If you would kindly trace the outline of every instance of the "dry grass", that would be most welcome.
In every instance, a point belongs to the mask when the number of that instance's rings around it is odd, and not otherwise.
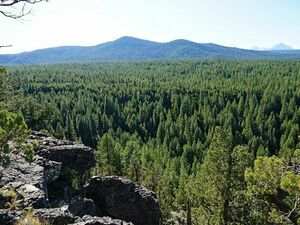
[[[35,216],[34,215],[32,211],[27,211],[26,213],[25,211],[23,218],[18,221],[17,221],[15,225],[45,225]]]

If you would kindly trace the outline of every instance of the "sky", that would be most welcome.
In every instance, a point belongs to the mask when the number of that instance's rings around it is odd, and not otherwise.
[[[42,3],[34,6],[31,15],[27,16],[21,20],[14,20],[0,16],[0,45],[12,44],[13,47],[0,49],[0,54],[13,53],[58,46],[75,45],[89,46],[111,41],[123,36],[131,36],[154,41],[165,42],[177,39],[186,39],[200,43],[214,43],[229,46],[250,49],[255,46],[265,48],[269,48],[278,43],[284,43],[300,50],[300,0],[294,0],[51,0],[47,3]]]

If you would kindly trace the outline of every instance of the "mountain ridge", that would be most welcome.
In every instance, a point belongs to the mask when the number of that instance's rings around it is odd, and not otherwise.
[[[290,50],[294,50],[293,48],[288,45],[287,45],[283,43],[279,43],[277,44],[270,49],[272,51],[283,51]]]
[[[124,36],[115,40],[92,46],[64,46],[41,49],[15,54],[4,54],[0,55],[0,64],[8,65],[9,64],[49,64],[56,63],[79,62],[102,61],[132,61],[155,60],[194,59],[211,59],[215,58],[220,59],[300,59],[300,50],[295,50],[291,51],[287,50],[281,51],[262,51],[250,50],[233,47],[228,47],[212,43],[200,43],[194,42],[184,39],[178,39],[168,42],[156,42],[128,36]]]

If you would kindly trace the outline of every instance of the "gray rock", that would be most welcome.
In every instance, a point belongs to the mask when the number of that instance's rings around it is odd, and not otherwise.
[[[34,214],[42,221],[46,221],[50,223],[50,224],[59,225],[66,225],[71,223],[75,221],[75,219],[73,215],[67,210],[63,208],[50,208],[46,209],[38,209],[34,211]]]
[[[35,163],[28,163],[22,156],[18,155],[11,155],[11,163],[8,168],[4,169],[0,178],[0,188],[16,191],[21,197],[17,202],[19,207],[27,207],[42,208],[46,207],[47,203],[47,187],[45,181],[44,172],[44,168]]]
[[[13,211],[6,209],[0,209],[0,224],[3,225],[12,225],[16,223],[17,221],[18,220],[22,218],[23,212],[22,211],[18,211],[14,210]]]
[[[61,162],[57,162],[49,160],[47,160],[41,157],[37,157],[37,164],[43,167],[44,167],[45,173],[45,177],[47,185],[52,183],[58,179],[61,173],[61,167],[62,163]]]
[[[52,209],[38,209],[34,210],[34,215],[41,221],[45,221],[51,224],[56,225],[66,225],[74,222],[75,220],[74,216],[69,212],[68,211],[61,208],[54,208]],[[3,225],[13,225],[19,220],[23,218],[24,212],[23,210],[9,210],[7,209],[3,210],[4,209],[0,210],[0,224]]]
[[[33,132],[30,138],[32,142],[37,142],[39,146],[36,153],[40,156],[51,161],[60,162],[64,168],[68,168],[77,170],[83,174],[86,170],[91,168],[95,163],[95,157],[93,149],[82,144],[78,144],[74,142],[65,140],[61,140],[49,137],[40,132]]]
[[[155,193],[135,183],[125,179],[118,177],[93,177],[87,187],[87,197],[93,199],[96,204],[103,210],[106,215],[126,221],[130,221],[137,225],[159,225],[160,211],[157,199]]]
[[[11,163],[8,168],[7,168],[2,171],[2,175],[0,178],[0,187],[9,186],[13,188],[15,188],[23,184],[31,184],[41,189],[43,189],[45,184],[44,183],[44,168],[40,166],[33,162],[34,163],[27,163],[23,156],[13,154],[11,157]]]
[[[36,153],[44,158],[58,162],[61,162],[63,166],[67,166],[71,168],[76,168],[82,170],[88,169],[93,166],[95,162],[94,153],[92,149],[88,147],[81,144],[78,144],[74,145],[52,146],[46,146],[42,145],[38,151]]]
[[[85,216],[75,221],[77,222],[71,225],[135,225],[132,223],[128,223],[118,219],[113,219],[109,217],[97,217]]]
[[[130,181],[119,177],[94,177],[86,187],[83,187],[86,172],[95,164],[95,157],[94,152],[91,148],[69,141],[55,139],[43,134],[39,132],[33,132],[31,138],[28,142],[38,142],[39,144],[37,155],[32,163],[28,163],[21,155],[15,152],[12,154],[10,166],[6,169],[0,168],[0,188],[3,190],[13,190],[17,193],[17,197],[13,196],[13,204],[8,204],[11,200],[3,195],[0,199],[0,206],[6,209],[0,209],[0,224],[14,225],[16,221],[22,217],[25,208],[32,208],[35,215],[42,220],[48,221],[52,224],[59,225],[75,224],[80,225],[134,225],[159,225],[160,213],[157,199],[154,193],[141,186]],[[59,207],[63,205],[67,207]]]
[[[46,194],[45,190],[42,190],[36,187],[31,184],[25,184],[16,189],[17,193],[22,197],[21,199],[17,200],[17,203],[18,207],[22,207],[23,208],[27,207],[40,208],[46,207]]]
[[[95,216],[102,216],[104,215],[100,208],[96,205],[92,199],[89,199],[80,197],[76,197],[71,200],[69,208],[69,211],[76,216],[82,217],[86,215]]]

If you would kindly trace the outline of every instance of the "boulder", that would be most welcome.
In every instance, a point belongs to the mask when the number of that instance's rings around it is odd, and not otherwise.
[[[47,188],[45,180],[44,172],[44,168],[35,163],[27,163],[23,156],[17,155],[11,155],[11,163],[8,168],[4,169],[0,178],[0,188],[3,189],[15,191],[18,195],[17,203],[18,207],[26,208],[25,207],[43,208],[47,206]]]
[[[44,209],[40,209],[34,210],[34,212],[35,216],[39,218],[42,221],[46,221],[51,224],[56,225],[66,225],[71,223],[75,221],[75,217],[65,208],[46,208]]]
[[[33,132],[30,138],[31,142],[38,142],[38,149],[35,153],[45,159],[61,163],[62,168],[74,169],[79,173],[83,175],[85,171],[91,168],[95,163],[95,157],[93,149],[82,144],[78,144],[74,142],[65,140],[61,140],[50,137],[48,137],[42,133],[38,132]]]
[[[97,217],[85,216],[81,218],[80,218],[76,221],[77,222],[71,225],[135,225],[129,222],[130,223],[128,223],[118,219],[113,219],[109,217]]]
[[[87,197],[93,200],[103,211],[106,215],[126,221],[134,223],[136,225],[159,225],[160,211],[157,198],[154,192],[150,191],[143,187],[131,181],[119,177],[111,176],[109,177],[93,177],[90,182],[86,189]]]

